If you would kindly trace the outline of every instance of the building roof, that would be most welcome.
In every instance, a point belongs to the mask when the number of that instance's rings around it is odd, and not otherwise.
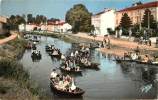
[[[48,21],[48,25],[62,25],[66,23],[63,21],[55,21],[57,22],[52,21]]]
[[[7,23],[7,18],[2,16],[0,16],[0,22],[3,23]]]
[[[118,12],[122,12],[134,10],[146,8],[157,7],[158,7],[158,1],[153,1],[155,2],[151,2],[139,5],[130,7],[117,11]]]
[[[94,16],[100,15],[106,12],[113,10],[114,9],[106,9],[105,7],[104,11],[99,12],[93,15]]]

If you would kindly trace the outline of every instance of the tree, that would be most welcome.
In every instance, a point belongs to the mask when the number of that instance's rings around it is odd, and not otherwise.
[[[27,23],[26,22],[24,18],[25,17],[23,17],[19,15],[18,15],[14,16],[16,15],[11,15],[9,19],[7,20],[7,24],[10,29],[13,30],[18,30],[18,25],[23,24]]]
[[[131,26],[132,26],[132,22],[131,22],[130,18],[127,13],[124,13],[124,14],[121,19],[120,25],[122,29],[122,34],[124,35],[128,35],[128,31]]]
[[[90,14],[86,7],[82,4],[76,4],[78,5],[74,5],[72,9],[71,7],[71,9],[67,11],[65,18],[66,22],[67,22],[71,25],[73,26],[73,32],[80,32],[78,31],[85,32],[90,32],[91,30],[91,12]]]
[[[33,18],[32,14],[28,14],[27,17],[27,23],[33,23],[34,21],[34,16]]]
[[[120,26],[123,28],[128,30],[132,25],[132,23],[127,13],[123,14],[123,15],[121,19]]]
[[[52,19],[47,20],[53,22],[60,21],[60,19],[54,18],[50,18]]]
[[[35,19],[35,24],[39,25],[40,24],[45,24],[47,21],[47,17],[46,17],[42,15],[37,15]]]
[[[152,15],[150,10],[148,9],[146,9],[144,13],[143,19],[142,22],[142,26],[146,28],[156,29],[157,27],[156,21],[154,19],[153,15]]]

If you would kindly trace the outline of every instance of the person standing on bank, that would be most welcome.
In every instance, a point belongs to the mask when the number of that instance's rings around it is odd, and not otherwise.
[[[111,47],[110,44],[111,46],[109,34],[108,36],[108,49],[112,48]]]

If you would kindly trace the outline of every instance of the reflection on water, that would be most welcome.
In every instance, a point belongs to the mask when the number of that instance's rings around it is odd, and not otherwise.
[[[144,98],[148,99],[155,98],[158,92],[157,90],[158,88],[156,79],[158,78],[158,68],[153,67],[149,68],[147,65],[146,67],[141,65],[137,66],[136,64],[122,64],[125,66],[121,66],[114,61],[113,62],[113,57],[109,55],[104,55],[101,53],[97,51],[93,50],[92,52],[91,50],[91,59],[92,61],[100,63],[100,69],[99,71],[91,70],[87,69],[83,71],[82,76],[76,76],[75,80],[78,86],[85,90],[85,95],[84,93],[83,98],[79,98],[79,100],[83,99],[84,100],[100,100],[107,99],[122,98],[126,99],[139,98]],[[41,37],[41,43],[37,45],[38,50],[40,50],[42,55],[42,59],[38,62],[32,62],[31,57],[31,51],[26,51],[21,61],[23,63],[25,68],[30,72],[31,76],[32,79],[38,82],[41,87],[56,100],[61,99],[61,97],[55,96],[51,91],[49,85],[49,75],[52,69],[54,68],[58,68],[60,64],[60,61],[55,59],[53,61],[51,58],[45,51],[45,45],[48,44],[54,44],[56,48],[60,48],[61,52],[65,54],[67,52],[72,48],[72,44],[71,43],[67,43],[58,39],[53,38],[49,37]]]

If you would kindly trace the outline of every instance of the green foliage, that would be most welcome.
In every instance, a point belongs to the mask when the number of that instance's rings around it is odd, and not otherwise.
[[[47,20],[53,22],[60,21],[60,19],[54,18],[50,18],[52,19]]]
[[[33,95],[37,95],[41,98],[46,98],[46,94],[44,95],[42,91],[35,82],[30,80],[30,76],[28,72],[23,68],[23,65],[14,60],[8,59],[1,59],[0,62],[0,76],[2,76],[6,78],[9,78],[17,80],[20,86],[24,88],[27,88]]]
[[[131,27],[132,34],[133,32],[132,36],[137,37],[139,37],[139,32],[140,34],[139,29],[139,24],[134,24],[136,25],[133,25],[132,29]]]
[[[120,25],[124,30],[128,30],[132,25],[132,23],[127,13],[123,14],[123,15],[121,19]]]
[[[9,29],[14,30],[18,30],[18,25],[23,24],[27,23],[26,22],[23,16],[18,15],[14,16],[16,15],[11,15],[9,19],[7,21],[7,25]]]
[[[28,14],[27,17],[27,23],[30,24],[28,23],[33,24],[37,24],[38,25],[42,24],[46,24],[47,20],[47,17],[43,15],[38,15],[35,17],[34,18],[32,14]]]
[[[65,18],[66,22],[68,22],[71,26],[72,24],[73,29],[71,30],[76,33],[77,32],[81,31],[82,32],[90,32],[91,30],[91,12],[90,14],[86,7],[82,4],[76,4],[78,5],[74,5],[72,9],[71,7],[71,9],[67,11]]]
[[[35,19],[32,14],[28,14],[27,17],[27,23],[34,23],[35,21]]]
[[[142,22],[142,26],[146,28],[148,28],[148,24],[149,26],[149,28],[154,29],[158,28],[157,27],[157,24],[155,20],[154,19],[153,15],[152,15],[150,10],[148,9],[146,9],[144,13],[144,14]]]
[[[114,35],[115,34],[115,30],[114,32],[111,28],[107,28],[107,32],[111,35]]]

